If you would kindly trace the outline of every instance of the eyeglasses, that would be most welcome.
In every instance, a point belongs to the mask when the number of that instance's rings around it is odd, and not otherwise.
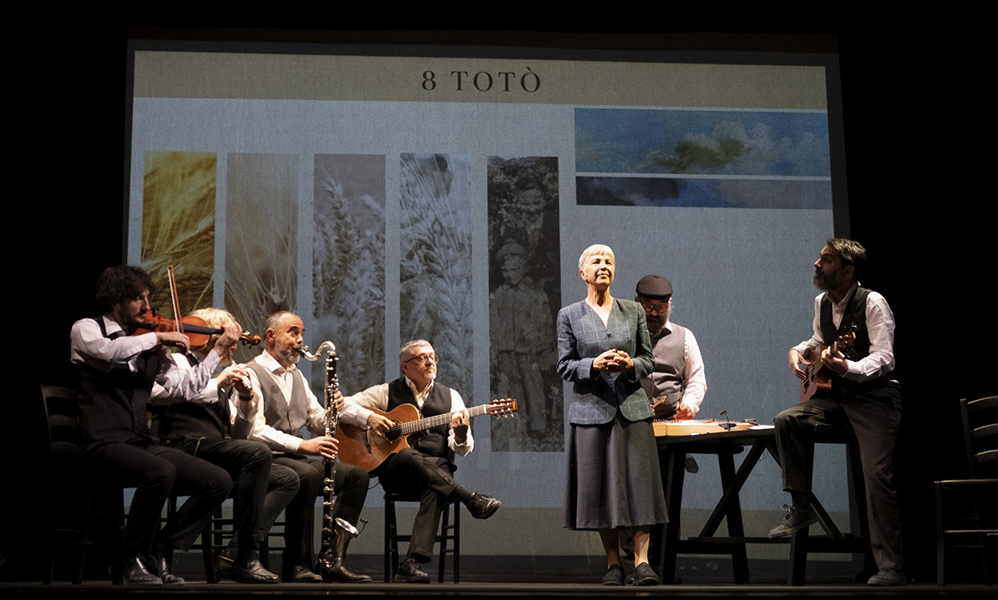
[[[428,364],[431,362],[435,364],[437,363],[437,356],[433,353],[425,353],[409,358],[403,362],[409,362],[418,360],[423,364]]]
[[[654,314],[664,314],[667,310],[669,306],[669,300],[664,301],[660,300],[657,301],[641,300],[640,303],[647,312]]]

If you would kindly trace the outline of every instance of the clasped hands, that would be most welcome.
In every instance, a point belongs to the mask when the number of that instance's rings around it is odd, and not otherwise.
[[[621,372],[634,369],[634,362],[627,352],[620,350],[612,349],[602,353],[593,359],[592,368],[599,371],[617,372]]]

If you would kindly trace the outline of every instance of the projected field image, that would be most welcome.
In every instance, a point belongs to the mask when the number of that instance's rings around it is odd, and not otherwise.
[[[267,317],[278,310],[293,310],[296,305],[296,262],[298,242],[297,220],[298,156],[286,154],[235,154],[228,154],[228,163],[225,253],[225,308],[234,314],[244,328],[263,334]],[[236,360],[250,360],[259,350],[246,351],[241,348]]]
[[[178,298],[181,310],[187,312],[212,305],[213,262],[215,234],[216,168],[217,159],[215,153],[146,152],[142,212],[142,266],[151,276],[156,286],[156,292],[151,301],[152,305],[172,317],[167,267],[174,264],[178,288]]]
[[[437,380],[461,392],[473,389],[471,375],[463,362],[473,355],[472,332],[472,301],[470,159],[466,156],[435,154],[431,155],[401,154],[401,208],[400,223],[401,245],[400,288],[401,340],[426,339],[432,344],[439,359]]]
[[[338,375],[348,393],[354,393],[384,381],[385,281],[384,262],[385,244],[385,157],[381,155],[316,155],[314,161],[313,296],[315,327],[323,339],[330,339],[335,343],[338,357]],[[319,390],[324,384],[324,371],[312,369],[313,387]]]

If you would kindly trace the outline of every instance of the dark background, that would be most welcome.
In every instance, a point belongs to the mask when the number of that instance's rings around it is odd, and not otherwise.
[[[40,495],[46,488],[34,459],[38,442],[37,383],[74,385],[68,361],[70,328],[75,319],[94,314],[93,286],[102,268],[123,261],[122,223],[127,180],[127,46],[129,38],[373,44],[508,46],[626,50],[724,50],[839,53],[851,236],[867,246],[870,265],[862,283],[885,294],[896,315],[896,374],[902,385],[904,416],[895,469],[902,504],[908,576],[931,581],[935,561],[931,481],[964,474],[956,400],[996,393],[998,387],[988,376],[995,327],[992,318],[994,267],[984,258],[995,237],[995,185],[989,179],[991,165],[980,165],[995,127],[986,123],[992,111],[976,111],[981,85],[993,68],[976,70],[978,52],[985,44],[975,30],[939,22],[903,29],[893,21],[872,22],[867,18],[801,16],[797,23],[753,23],[764,19],[675,19],[653,30],[622,26],[610,32],[594,32],[592,25],[542,24],[504,14],[480,22],[436,22],[433,29],[414,30],[411,24],[372,22],[353,30],[327,29],[303,18],[225,25],[220,21],[146,20],[48,23],[38,26],[37,48],[14,53],[8,76],[24,99],[8,112],[18,145],[8,180],[26,183],[10,186],[7,255],[17,263],[8,293],[13,307],[9,340],[33,314],[40,322],[28,327],[28,343],[15,342],[6,352],[11,385],[3,431],[3,505],[0,514],[0,553],[9,560],[0,570],[0,580],[41,579],[35,572],[38,536],[25,531],[40,521]],[[814,257],[801,257],[801,278],[810,278],[812,261],[825,240],[816,240]]]

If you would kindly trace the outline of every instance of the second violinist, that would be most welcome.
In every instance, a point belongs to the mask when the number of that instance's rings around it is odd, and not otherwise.
[[[252,427],[252,417],[245,412],[252,394],[247,368],[226,357],[218,365],[215,376],[203,389],[191,391],[192,402],[177,402],[162,386],[154,386],[152,398],[154,403],[171,402],[159,424],[160,434],[166,445],[203,459],[226,470],[236,484],[234,507],[235,534],[216,560],[215,568],[217,575],[243,583],[278,583],[278,576],[261,566],[260,547],[277,517],[298,491],[298,477],[291,469],[272,463],[272,455],[267,445],[245,439]],[[179,370],[188,370],[201,362],[220,336],[203,334],[199,337],[192,334],[192,351],[171,355]],[[205,329],[219,331],[240,330],[233,316],[225,310],[208,308],[195,311],[192,315]],[[228,349],[230,357],[238,342],[232,340]]]

